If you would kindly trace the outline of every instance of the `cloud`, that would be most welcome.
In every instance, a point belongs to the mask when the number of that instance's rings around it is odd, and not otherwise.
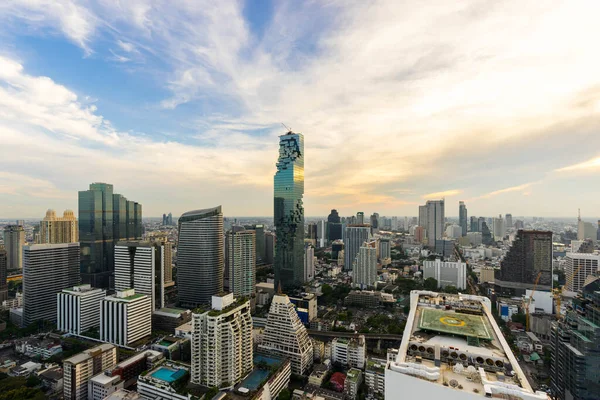
[[[556,169],[555,168],[555,172],[581,172],[593,170],[600,168],[600,157],[597,157],[584,162]]]
[[[456,196],[463,193],[463,190],[454,189],[453,190],[449,190],[438,192],[426,194],[421,197],[424,199],[441,199],[447,197],[451,197]]]
[[[477,197],[477,199],[488,199],[502,194],[514,192],[520,192],[524,195],[531,195],[530,187],[537,184],[540,182],[530,182],[532,183],[527,183],[494,191]]]

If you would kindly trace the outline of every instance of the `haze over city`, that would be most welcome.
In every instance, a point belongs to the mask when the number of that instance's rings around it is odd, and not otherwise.
[[[271,215],[277,136],[285,133],[282,122],[306,136],[306,215],[327,215],[334,206],[344,215],[360,210],[390,215],[415,215],[416,207],[428,199],[445,198],[450,205],[464,199],[474,215],[492,215],[509,211],[516,215],[575,217],[579,207],[584,218],[594,216],[599,175],[600,56],[594,50],[600,29],[596,20],[600,7],[596,1],[570,2],[508,1],[500,3],[466,2],[299,2],[147,2],[25,1],[13,0],[0,3],[0,216],[40,217],[48,207],[77,209],[77,190],[84,190],[91,181],[110,182],[144,203],[144,216],[160,216],[166,210],[178,215],[191,208],[222,204],[225,215]]]

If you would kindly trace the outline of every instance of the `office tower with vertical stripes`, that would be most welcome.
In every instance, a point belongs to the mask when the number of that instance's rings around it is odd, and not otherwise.
[[[210,304],[213,295],[223,292],[224,258],[224,247],[223,216],[221,206],[186,212],[178,219],[179,228],[177,256],[177,284],[180,304],[185,307],[195,307],[202,304]]]
[[[79,267],[80,263],[80,252],[79,243],[67,243],[63,244],[40,244],[24,246],[23,251],[23,322],[24,326],[42,320],[55,322],[57,314],[57,303],[56,294],[66,288],[75,286],[80,283]]]
[[[151,336],[151,324],[152,308],[151,299],[148,295],[136,294],[134,288],[129,290],[117,291],[114,295],[106,297],[100,302],[100,340],[120,346],[130,346],[137,341],[145,338]]]
[[[100,323],[100,303],[106,296],[106,290],[92,288],[89,284],[85,284],[64,289],[57,294],[57,329],[71,334],[80,335],[92,328],[98,328]]]
[[[279,157],[276,165],[277,171],[274,177],[274,223],[276,230],[275,257],[274,263],[275,281],[275,287],[282,286],[284,290],[301,286],[303,282],[304,219],[303,197],[304,191],[304,135],[290,131],[280,137]]]

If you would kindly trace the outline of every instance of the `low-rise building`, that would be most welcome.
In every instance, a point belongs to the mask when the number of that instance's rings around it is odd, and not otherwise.
[[[365,372],[365,376],[364,376],[366,385],[369,391],[378,394],[383,395],[385,392],[385,376],[386,360],[368,359],[366,363]]]
[[[117,351],[116,347],[110,344],[102,344],[78,354],[63,361],[64,377],[64,396],[65,400],[83,400],[87,399],[88,393],[88,382],[94,376],[104,371],[113,367],[117,361]]]
[[[136,294],[134,289],[117,291],[115,295],[104,298],[101,303],[100,316],[100,340],[122,346],[131,346],[136,342],[151,335],[151,323],[152,305],[150,296],[140,294]]]
[[[165,361],[163,354],[157,351],[151,350],[146,350],[131,357],[117,364],[108,372],[113,376],[119,375],[124,383],[124,387],[127,388],[134,384],[140,374],[152,369],[161,364]]]
[[[179,326],[190,321],[192,314],[190,310],[171,308],[162,308],[152,313],[152,331],[172,332]]]
[[[14,376],[22,376],[26,377],[33,373],[42,369],[42,364],[37,363],[29,361],[15,368],[11,371]]]
[[[24,341],[15,343],[15,351],[26,355],[33,358],[39,358],[43,360],[49,359],[49,358],[62,352],[62,347],[60,342],[50,339],[45,338],[39,339],[35,338],[31,338]]]
[[[63,385],[64,381],[63,376],[63,369],[57,365],[53,365],[43,370],[39,371],[37,374],[42,382],[42,386],[47,390],[47,395],[61,393],[63,392]]]
[[[363,376],[362,371],[356,368],[352,368],[346,373],[346,378],[344,384],[344,392],[345,396],[349,399],[354,400],[358,397],[359,388],[362,383]]]
[[[375,308],[380,305],[382,300],[381,293],[377,291],[357,290],[352,290],[343,301],[346,306],[354,306],[370,308]]]
[[[331,343],[331,359],[333,363],[338,363],[342,365],[360,369],[363,369],[365,364],[366,348],[365,337],[364,335],[360,335],[355,338],[334,338]]]
[[[137,389],[139,393],[144,399],[157,400],[165,399],[176,400],[187,400],[195,398],[190,394],[178,389],[184,389],[190,377],[190,371],[188,367],[178,364],[167,362],[150,371],[146,374],[139,376],[137,383]]]
[[[105,372],[97,375],[91,378],[88,383],[88,400],[102,400],[117,391],[123,388],[124,383],[119,375],[112,376],[109,372]]]
[[[152,345],[151,349],[162,353],[167,360],[180,361],[189,362],[191,354],[191,340],[185,337],[167,336]]]

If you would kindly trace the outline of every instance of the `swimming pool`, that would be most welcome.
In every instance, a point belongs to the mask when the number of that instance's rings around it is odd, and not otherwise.
[[[279,366],[282,362],[282,360],[265,356],[259,355],[258,355],[254,357],[254,364],[260,363],[261,361],[265,362],[268,366]]]
[[[241,383],[240,387],[244,387],[251,390],[255,390],[259,387],[263,380],[267,378],[270,372],[268,370],[256,369]]]
[[[152,377],[166,382],[171,383],[175,381],[185,375],[186,371],[183,369],[176,370],[170,368],[162,367],[151,374]]]

